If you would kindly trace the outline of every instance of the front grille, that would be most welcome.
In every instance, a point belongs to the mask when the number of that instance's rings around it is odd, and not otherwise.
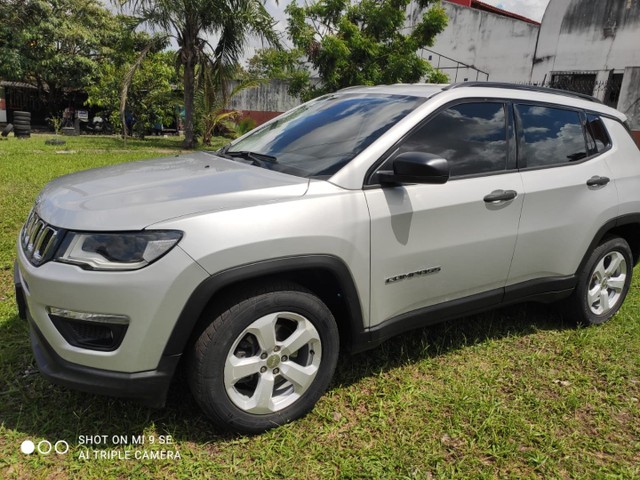
[[[32,210],[21,232],[21,244],[23,252],[27,258],[34,266],[38,266],[50,259],[55,252],[55,248],[59,242],[61,230],[49,225],[45,222],[36,214],[35,210]]]

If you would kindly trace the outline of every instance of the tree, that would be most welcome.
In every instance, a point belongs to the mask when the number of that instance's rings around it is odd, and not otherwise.
[[[63,107],[65,95],[75,91],[83,91],[93,78],[104,56],[106,46],[113,42],[119,31],[118,20],[97,0],[2,0],[0,7],[0,75],[4,80],[24,82],[37,87],[41,98],[48,106],[49,112],[56,113]]]
[[[205,69],[202,81],[196,94],[196,108],[199,112],[204,145],[211,145],[212,136],[222,134],[226,136],[235,135],[238,124],[237,120],[241,117],[241,112],[229,109],[229,103],[234,96],[247,89],[257,87],[263,81],[241,73],[239,68],[236,77],[235,85],[231,86],[228,91],[221,91],[215,80],[209,77],[215,73],[210,69]]]
[[[136,120],[135,126],[138,133],[142,134],[150,129],[156,123],[171,123],[174,117],[176,105],[180,103],[176,88],[179,81],[174,62],[174,52],[163,52],[168,43],[166,36],[150,36],[146,31],[136,32],[137,20],[128,16],[118,16],[119,32],[109,50],[109,61],[101,63],[93,81],[87,88],[87,103],[92,106],[101,108],[115,126],[122,129],[124,139],[129,134],[125,121],[125,112],[131,113]]]
[[[174,119],[176,106],[180,101],[175,89],[178,79],[174,65],[174,52],[150,52],[144,57],[139,66],[134,72],[128,87],[126,110],[136,119],[135,129],[142,134],[149,130],[157,123],[170,124]],[[114,63],[106,62],[102,64],[96,82],[87,88],[88,98],[87,103],[92,106],[101,108],[108,116],[113,125],[122,130],[123,124],[119,109],[123,81],[137,57],[132,52],[127,61]]]
[[[267,80],[282,80],[287,82],[289,93],[293,96],[299,96],[309,88],[311,80],[311,74],[309,66],[305,60],[304,53],[301,49],[296,48],[288,49],[263,48],[258,50],[254,56],[248,61],[247,68],[247,73],[253,78],[257,78]]]
[[[408,32],[404,33],[410,0],[322,0],[301,6],[294,2],[285,9],[288,15],[288,34],[295,48],[286,55],[265,51],[261,52],[250,67],[254,72],[287,76],[293,79],[291,93],[301,95],[304,100],[353,85],[388,84],[402,82],[418,82],[425,78],[429,81],[438,83],[447,81],[447,76],[433,69],[418,53],[420,49],[433,45],[435,36],[447,26],[446,13],[438,1],[418,0],[418,5],[423,9],[420,19]],[[305,62],[320,75],[321,85],[313,85],[304,71],[309,69]]]
[[[196,89],[197,69],[208,65],[214,71],[213,78],[222,91],[227,91],[224,84],[229,78],[229,72],[234,71],[238,63],[249,35],[258,35],[273,45],[280,46],[274,27],[274,21],[260,0],[188,0],[183,1],[169,0],[121,0],[125,3],[131,4],[142,22],[160,30],[175,40],[178,46],[175,62],[182,67],[185,114],[185,148],[191,148],[195,145],[194,126],[194,97]],[[212,37],[217,37],[215,48],[208,40]]]

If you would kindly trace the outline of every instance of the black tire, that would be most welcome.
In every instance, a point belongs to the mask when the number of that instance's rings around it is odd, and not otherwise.
[[[195,341],[188,358],[189,383],[194,397],[205,413],[216,425],[226,430],[247,433],[259,433],[297,419],[310,411],[329,385],[336,366],[339,350],[339,333],[332,313],[320,299],[302,287],[290,282],[266,287],[249,289],[236,295],[217,313],[210,313],[212,320]],[[245,369],[235,378],[234,361],[251,363],[251,373],[244,377]],[[300,347],[293,342],[293,332],[304,333],[310,340]],[[295,385],[288,377],[303,370],[308,371],[299,376]],[[252,332],[247,331],[251,325]]]
[[[631,283],[633,268],[633,259],[631,250],[628,244],[624,239],[617,237],[608,237],[590,255],[581,272],[578,273],[578,282],[575,290],[566,302],[565,313],[579,325],[597,325],[606,322],[619,310],[628,292]]]
[[[28,131],[20,131],[16,129],[14,132],[15,137],[24,138],[29,138],[30,136],[30,130]]]
[[[18,120],[14,120],[13,125],[14,123],[15,128],[30,128],[31,125],[30,122],[26,121]]]
[[[30,112],[20,111],[14,111],[13,114],[14,119],[31,119],[31,114]]]

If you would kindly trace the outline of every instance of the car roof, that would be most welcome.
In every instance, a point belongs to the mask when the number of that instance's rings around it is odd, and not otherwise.
[[[376,94],[399,95],[405,95],[429,98],[438,93],[442,92],[448,85],[446,84],[436,84],[417,83],[413,84],[396,84],[388,85],[366,86],[358,86],[348,87],[340,90],[336,93],[361,93]]]
[[[432,84],[424,83],[369,86],[356,86],[343,89],[336,93],[352,93],[394,95],[406,95],[426,98],[430,98],[442,93],[454,94],[450,98],[459,98],[468,97],[503,98],[519,101],[532,101],[549,103],[572,108],[578,108],[596,112],[625,121],[627,117],[615,109],[605,105],[599,100],[588,95],[550,88],[518,84],[513,84],[498,82],[464,82],[452,84]]]

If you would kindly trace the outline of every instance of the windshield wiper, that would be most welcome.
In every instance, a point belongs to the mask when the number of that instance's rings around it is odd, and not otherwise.
[[[257,152],[245,151],[225,151],[220,153],[220,155],[232,158],[239,158],[251,161],[255,165],[266,168],[269,168],[268,165],[277,163],[277,157]]]

